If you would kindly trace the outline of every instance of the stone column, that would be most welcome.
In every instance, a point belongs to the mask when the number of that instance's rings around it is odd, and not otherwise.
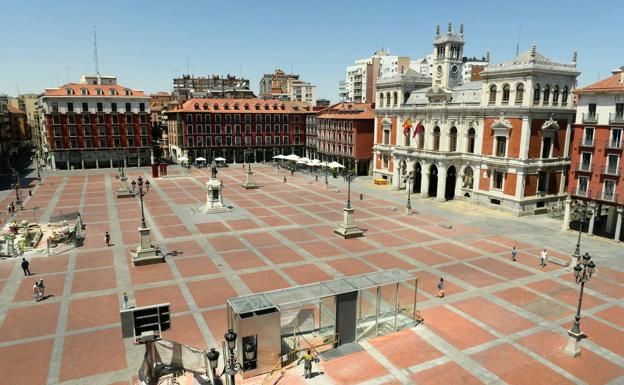
[[[590,218],[588,230],[588,234],[589,236],[593,236],[594,230],[594,226],[596,214],[596,207],[597,206],[593,205],[591,207],[592,210]]]
[[[616,206],[608,206],[607,213],[607,217],[606,224],[605,228],[606,232],[610,232],[614,231],[615,223],[617,215],[616,210]]]
[[[428,196],[429,174],[429,165],[424,163],[421,163],[422,168],[421,173],[421,192],[420,194],[421,198],[427,198]]]
[[[109,168],[113,169],[111,168],[113,168],[113,163],[112,159],[113,158],[109,159]]]
[[[567,231],[569,228],[570,219],[571,211],[571,198],[568,194],[564,203],[564,208],[565,206],[564,212],[564,216],[561,231]]]
[[[623,217],[624,209],[623,207],[618,207],[617,210],[617,217],[615,231],[614,239],[620,243],[622,225],[622,221]]]
[[[96,157],[96,161],[95,159],[96,163],[96,169],[99,169],[99,159],[97,158],[97,154]]]
[[[439,165],[438,170],[438,174],[437,195],[436,200],[442,202],[446,201],[445,195],[446,187],[447,166],[445,166]]]

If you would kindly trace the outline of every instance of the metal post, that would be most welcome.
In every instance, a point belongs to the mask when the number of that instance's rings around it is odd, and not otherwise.
[[[407,197],[406,214],[409,215],[411,210],[411,186],[412,172],[410,171],[407,176],[406,178],[407,182]]]
[[[575,319],[571,332],[577,334],[581,333],[580,326],[580,317],[581,319],[580,313],[582,304],[582,300],[584,288],[584,285],[585,281],[581,281],[581,286],[578,303],[577,310],[575,317]]]

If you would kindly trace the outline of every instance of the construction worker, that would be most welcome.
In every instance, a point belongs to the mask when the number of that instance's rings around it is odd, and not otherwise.
[[[307,379],[312,377],[312,363],[315,359],[315,357],[312,353],[310,349],[308,349],[306,353],[298,360],[297,365],[302,361],[304,361],[304,378]]]

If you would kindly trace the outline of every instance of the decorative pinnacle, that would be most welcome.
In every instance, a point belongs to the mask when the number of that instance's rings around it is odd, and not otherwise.
[[[460,32],[459,32],[462,36],[464,33],[464,27],[463,23],[461,24],[460,25]]]
[[[489,63],[490,61],[490,52],[488,51],[486,52],[485,61]]]
[[[448,22],[447,33],[450,34],[452,33],[452,25],[451,21]]]
[[[440,35],[440,26],[438,25],[436,25],[436,36]]]
[[[535,61],[536,53],[536,45],[534,44],[531,48],[531,61],[533,62]]]
[[[578,55],[576,48],[573,52],[572,61],[573,64],[576,64],[577,63]]]

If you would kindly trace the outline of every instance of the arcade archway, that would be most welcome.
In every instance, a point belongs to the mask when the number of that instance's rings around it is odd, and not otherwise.
[[[429,173],[429,177],[428,196],[431,197],[437,197],[438,175],[438,170],[437,165],[433,164],[430,166]]]

